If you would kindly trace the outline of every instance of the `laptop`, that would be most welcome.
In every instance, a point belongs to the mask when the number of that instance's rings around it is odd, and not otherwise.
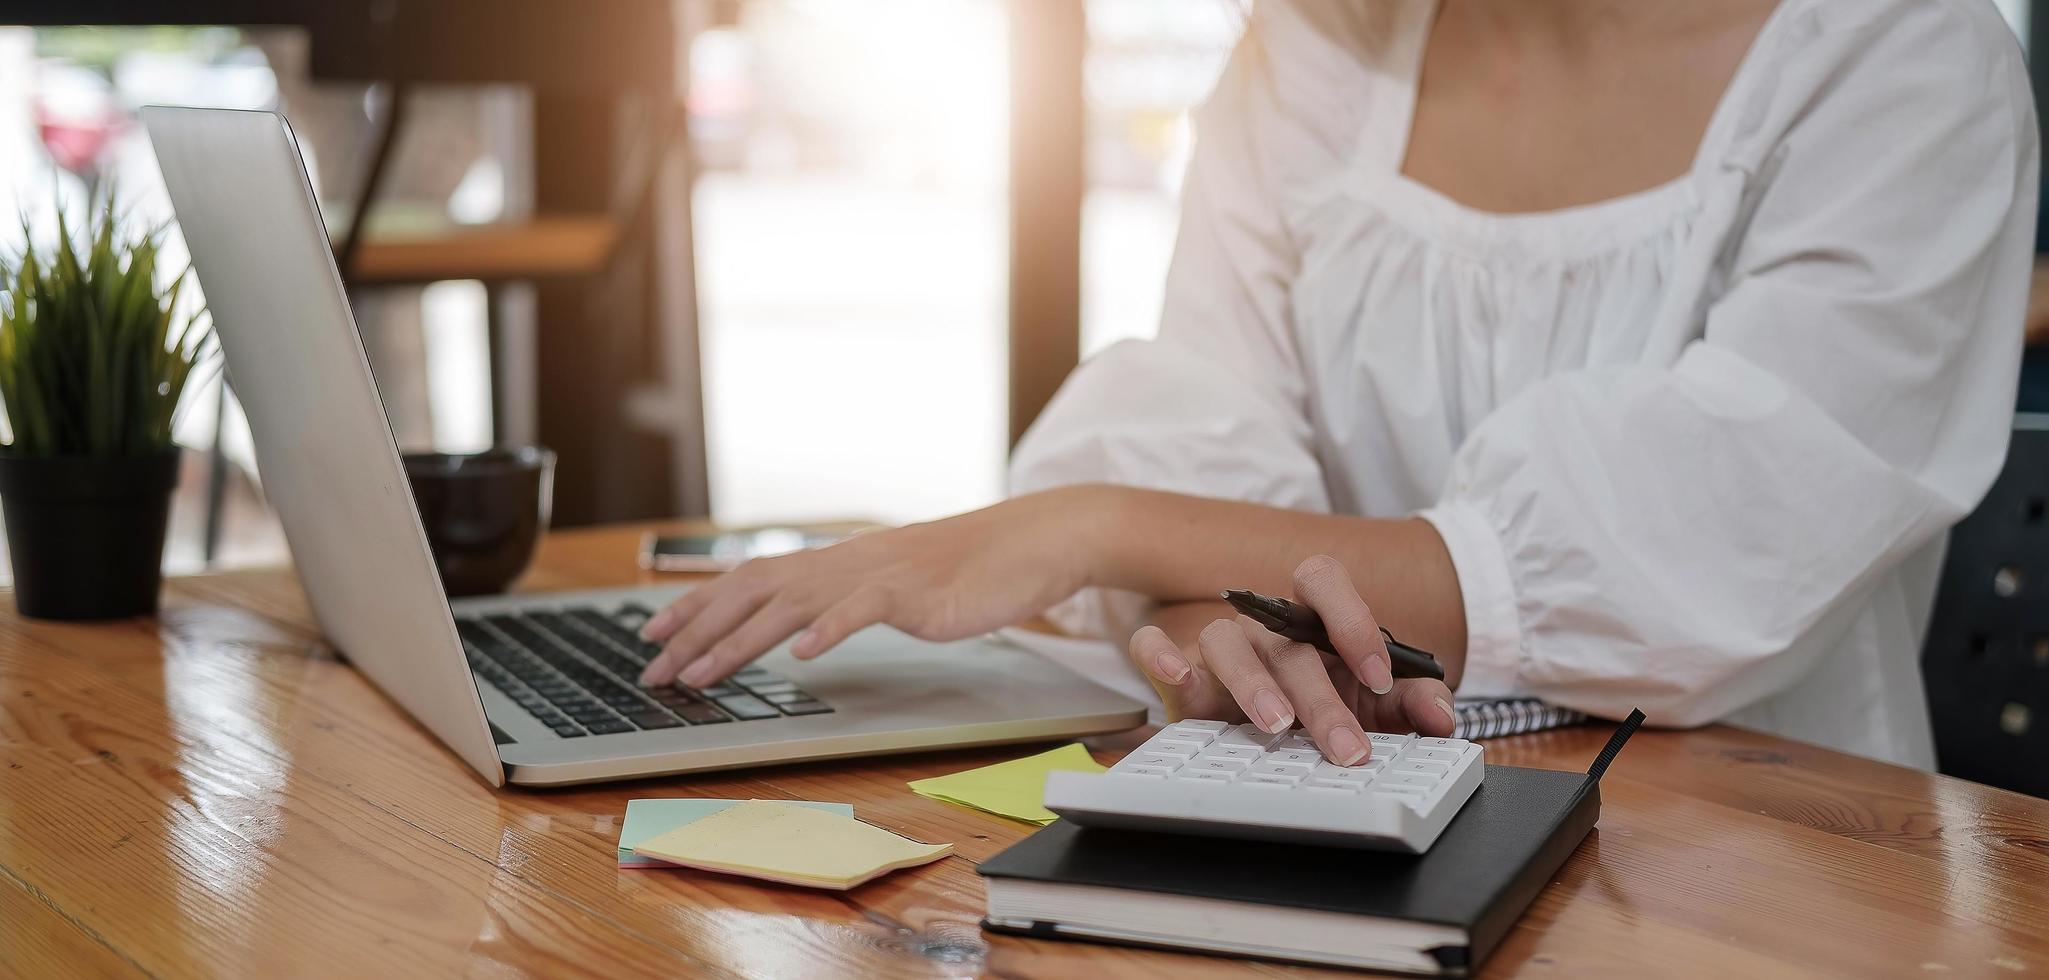
[[[295,140],[284,117],[272,112],[152,107],[141,112],[218,332],[230,380],[251,424],[259,469],[320,628],[350,663],[492,785],[555,785],[939,748],[1042,740],[1123,730],[1143,723],[1144,706],[993,636],[945,644],[920,641],[885,626],[861,631],[823,659],[800,663],[781,646],[726,683],[703,690],[638,687],[637,672],[655,650],[635,635],[647,615],[682,592],[681,587],[508,595],[448,602],[440,584]]]

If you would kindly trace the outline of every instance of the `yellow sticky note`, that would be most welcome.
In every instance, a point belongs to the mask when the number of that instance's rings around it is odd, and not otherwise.
[[[1057,770],[1100,773],[1106,769],[1096,762],[1081,744],[1076,743],[1024,758],[949,775],[910,782],[908,788],[921,795],[1040,825],[1052,823],[1058,817],[1042,805],[1047,774]]]
[[[847,890],[895,869],[924,864],[952,853],[952,844],[925,845],[844,815],[773,801],[754,800],[735,805],[638,844],[636,854],[684,866],[804,886]]]

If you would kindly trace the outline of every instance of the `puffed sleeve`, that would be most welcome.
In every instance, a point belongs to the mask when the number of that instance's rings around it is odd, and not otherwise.
[[[1793,683],[1836,645],[1879,578],[1974,507],[2000,468],[2010,428],[2037,195],[2037,133],[2020,55],[1991,14],[1962,4],[1915,4],[1806,45],[1777,84],[1743,219],[1726,242],[1726,287],[1703,313],[1703,334],[1668,367],[1591,370],[1550,378],[1500,407],[1460,447],[1441,503],[1424,513],[1446,539],[1464,594],[1469,636],[1467,691],[1523,692],[1612,718],[1640,705],[1657,724],[1702,725]]]
[[[1103,482],[1320,511],[1330,509],[1321,470],[1311,448],[1303,375],[1289,331],[1288,285],[1296,270],[1296,252],[1278,216],[1276,162],[1314,138],[1295,114],[1302,110],[1277,101],[1266,33],[1256,21],[1197,118],[1197,141],[1184,186],[1181,225],[1167,279],[1159,334],[1154,340],[1120,342],[1090,359],[1072,374],[1019,444],[1012,463],[1011,488],[1015,494],[1076,483]],[[1048,614],[1069,631],[1117,638],[1133,629],[1146,601],[1133,594],[1089,589]]]

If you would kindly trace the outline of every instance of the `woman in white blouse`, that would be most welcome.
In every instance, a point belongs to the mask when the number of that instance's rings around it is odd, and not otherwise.
[[[795,633],[797,656],[817,656],[857,627],[885,621],[931,639],[965,636],[1049,610],[1066,626],[1119,638],[1174,715],[1248,718],[1270,731],[1298,721],[1339,761],[1364,754],[1361,727],[1450,733],[1448,685],[1390,678],[1376,623],[1439,657],[1460,694],[1532,696],[1614,718],[1637,706],[1666,726],[1728,720],[1884,759],[1927,767],[1934,758],[1917,662],[1945,529],[1972,508],[1999,470],[2009,432],[2035,215],[2038,138],[2018,44],[1987,0],[1358,0],[1265,0],[1203,113],[1158,339],[1115,346],[1078,369],[1017,450],[1012,500],[982,511],[750,565],[678,601],[647,630],[668,645],[645,679],[708,684]],[[1214,601],[1229,586],[1292,594],[1320,610],[1342,657],[1279,640]]]

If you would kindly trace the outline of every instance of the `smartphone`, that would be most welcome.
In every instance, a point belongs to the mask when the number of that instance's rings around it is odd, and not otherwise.
[[[843,538],[844,534],[794,527],[769,527],[706,535],[647,535],[643,540],[640,559],[642,567],[658,571],[713,572],[729,570],[752,558],[772,556],[830,544]]]

